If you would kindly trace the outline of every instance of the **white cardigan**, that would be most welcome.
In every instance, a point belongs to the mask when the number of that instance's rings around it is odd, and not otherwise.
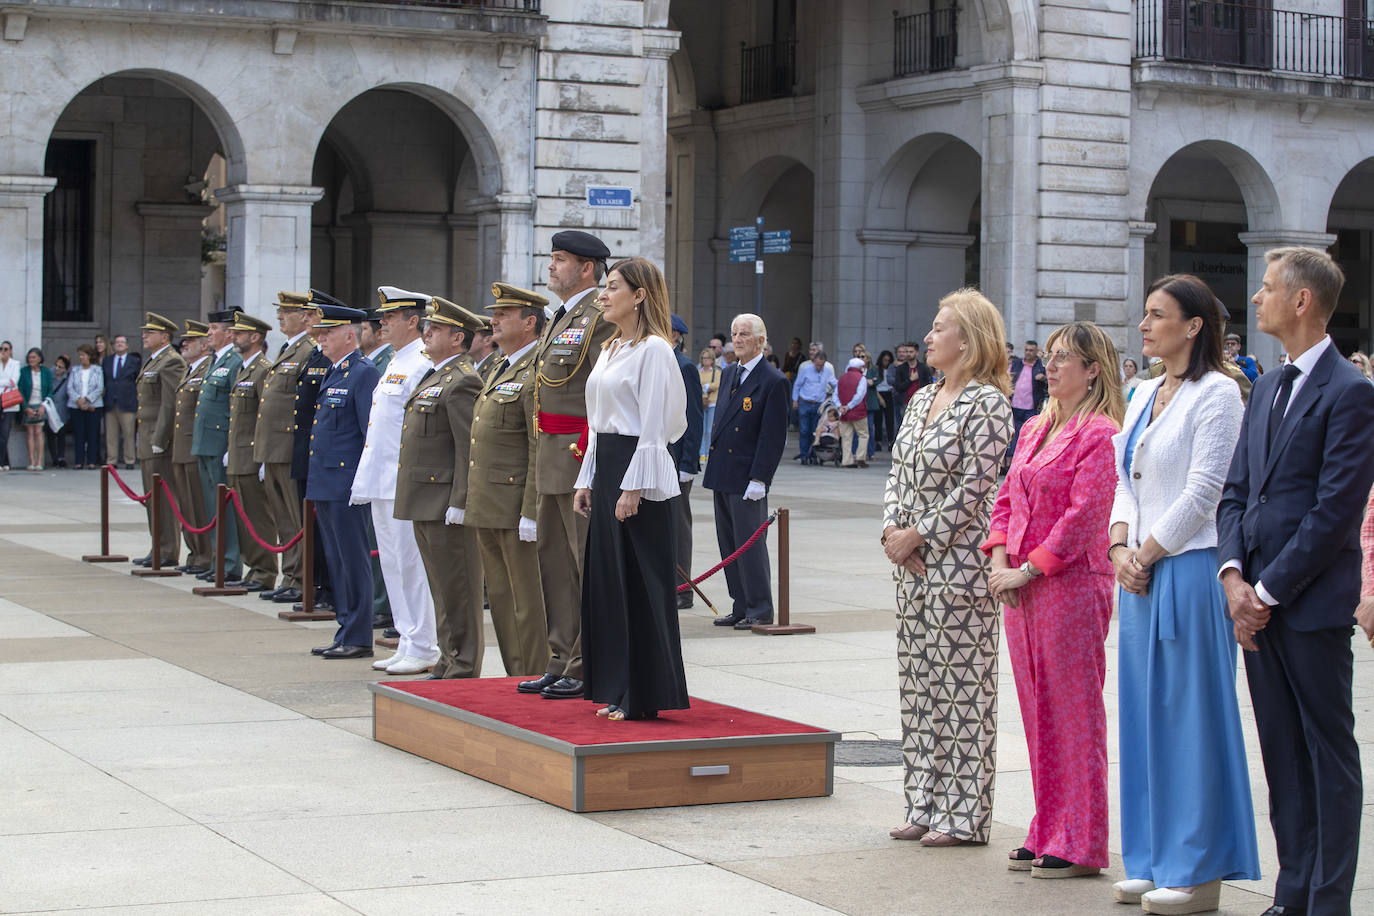
[[[1241,427],[1244,409],[1237,382],[1221,372],[1209,372],[1199,381],[1185,381],[1161,415],[1144,430],[1137,442],[1129,475],[1125,467],[1125,447],[1136,424],[1165,378],[1150,379],[1138,386],[1127,409],[1121,432],[1113,437],[1118,474],[1117,489],[1109,523],[1128,523],[1127,545],[1137,547],[1150,536],[1170,555],[1217,545],[1216,512]]]

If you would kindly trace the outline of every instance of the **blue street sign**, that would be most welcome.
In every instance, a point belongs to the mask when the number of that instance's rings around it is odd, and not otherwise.
[[[747,250],[731,249],[729,259],[730,263],[745,263],[755,261],[755,255],[752,245]]]
[[[758,236],[757,228],[751,226],[740,226],[730,228],[730,241],[734,244],[745,241],[752,243]]]
[[[588,186],[586,190],[587,205],[592,208],[629,209],[633,207],[633,189],[628,187],[612,187]]]
[[[790,238],[778,239],[764,239],[763,246],[763,254],[772,254],[789,253],[791,249]]]
[[[791,230],[775,230],[773,231],[767,231],[763,233],[763,238],[766,243],[771,240],[784,240],[790,243]]]

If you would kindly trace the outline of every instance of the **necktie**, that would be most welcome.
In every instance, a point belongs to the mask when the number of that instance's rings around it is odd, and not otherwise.
[[[552,323],[557,324],[565,315],[567,311],[564,306],[560,305],[560,307],[555,311]]]
[[[417,388],[424,385],[427,380],[436,373],[437,369],[435,367],[431,367],[421,377]]]
[[[733,398],[742,385],[747,371],[741,364],[731,388],[730,395]]]
[[[501,362],[498,365],[492,377],[497,378],[501,376],[506,371],[510,364],[508,358],[503,358]]]
[[[1302,372],[1294,365],[1290,363],[1285,365],[1281,371],[1281,379],[1276,400],[1269,415],[1268,436],[1268,442],[1272,447],[1290,400],[1294,381]]]
[[[283,342],[279,349],[278,354],[278,358],[285,353],[289,345],[289,341]]]
[[[120,372],[122,368],[123,356],[117,356],[115,363],[115,369],[114,373],[117,377]]]

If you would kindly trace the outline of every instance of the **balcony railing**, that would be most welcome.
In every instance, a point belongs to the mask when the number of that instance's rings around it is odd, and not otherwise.
[[[904,16],[894,16],[894,78],[953,69],[958,51],[957,8],[952,7]]]
[[[441,7],[539,13],[542,0],[371,0],[371,2],[394,5]]]
[[[1135,4],[1136,25],[1135,50],[1136,58],[1174,60],[1348,79],[1374,79],[1374,20],[1274,9],[1260,4],[1198,0],[1141,0]]]
[[[741,47],[741,104],[794,95],[796,41],[783,41],[752,47]]]

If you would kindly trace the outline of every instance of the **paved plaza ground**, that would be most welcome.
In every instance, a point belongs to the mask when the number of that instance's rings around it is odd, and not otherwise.
[[[1139,911],[1112,903],[1110,883],[1124,877],[1119,860],[1100,878],[1048,882],[1005,870],[1006,851],[1019,844],[1033,809],[1026,749],[1009,662],[1003,650],[994,831],[988,847],[940,850],[887,838],[903,814],[900,765],[840,765],[829,798],[577,815],[371,741],[368,663],[318,660],[307,649],[327,642],[333,624],[283,622],[257,597],[206,599],[190,595],[191,579],[139,580],[127,564],[88,565],[78,557],[98,550],[98,474],[70,471],[0,474],[0,912],[87,912],[275,916],[279,914],[619,913],[1106,914]],[[889,743],[837,749],[840,761],[860,760],[859,749],[890,759],[899,728],[892,581],[877,539],[886,463],[883,452],[868,470],[804,467],[785,459],[770,504],[791,509],[793,617],[817,627],[815,636],[765,637],[714,628],[701,604],[680,619],[691,694],[840,731],[847,740]],[[1258,823],[1263,881],[1229,883],[1222,894],[1223,913],[1258,914],[1268,906],[1276,866],[1252,713],[1242,677],[1240,694]],[[1355,723],[1367,769],[1374,773],[1374,649],[1356,639]],[[1354,911],[1374,914],[1374,779],[1369,779]],[[148,551],[142,510],[120,495],[112,508],[114,551],[136,557]],[[716,561],[708,492],[693,492],[698,570]],[[1115,636],[1106,688],[1115,801]],[[484,674],[504,673],[488,626]],[[729,609],[722,576],[704,585],[712,600]],[[1112,850],[1121,848],[1113,811]]]

